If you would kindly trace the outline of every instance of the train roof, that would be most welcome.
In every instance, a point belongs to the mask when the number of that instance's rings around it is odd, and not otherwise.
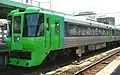
[[[118,30],[120,30],[120,27],[113,25],[101,23],[87,20],[74,17],[70,18],[71,17],[67,18],[69,17],[64,17],[64,21],[67,22],[76,23],[78,25],[82,24],[83,25],[89,26],[102,28],[106,28],[106,29],[110,28]]]
[[[70,22],[79,24],[83,24],[84,25],[97,27],[106,28],[110,27],[114,29],[116,27],[113,25],[105,24],[93,21],[85,20],[87,19],[79,17],[73,16],[64,16],[64,20],[67,22]]]
[[[79,17],[68,14],[63,13],[51,10],[43,9],[35,7],[30,7],[26,8],[25,12],[33,12],[31,11],[35,12],[36,10],[36,12],[47,13],[48,14],[60,16],[64,18],[64,21],[68,22],[77,23],[78,25],[81,24],[89,26],[101,27],[102,28],[107,28],[111,27],[113,30],[115,28],[120,30],[120,29],[113,25],[105,24],[92,21],[86,20],[85,18],[83,19],[82,17],[82,19]],[[16,11],[18,12],[17,9]]]
[[[111,25],[97,22],[86,20],[85,16],[84,18],[83,18],[72,15],[59,12],[51,10],[43,10],[45,9],[41,10],[43,12],[48,14],[57,15],[63,17],[65,22],[70,22],[74,23],[81,24],[89,26],[101,27],[102,28],[107,28],[111,27],[112,29],[117,28],[113,25]]]

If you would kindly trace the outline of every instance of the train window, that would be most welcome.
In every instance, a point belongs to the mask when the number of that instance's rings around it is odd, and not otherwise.
[[[82,29],[82,36],[85,36],[86,34],[85,27],[81,27]]]
[[[14,33],[20,33],[20,29],[21,21],[21,16],[15,16],[14,19]]]
[[[98,28],[98,35],[101,36],[102,34],[102,29],[100,28]]]
[[[69,36],[78,36],[78,26],[76,24],[70,23],[68,25],[68,30]]]
[[[78,31],[77,29],[78,33],[77,31],[79,37],[81,34],[81,29],[79,25],[78,27]]]
[[[95,28],[96,36],[98,35],[98,28]]]
[[[41,14],[25,14],[25,15],[24,19],[25,17],[24,21],[24,25],[23,36],[26,37],[30,37],[37,36],[37,32],[39,32],[37,27],[39,26],[39,20],[40,18],[39,19],[40,15]],[[41,18],[45,18],[43,17],[41,17]]]
[[[109,34],[108,29],[107,28],[106,33],[108,36]]]
[[[112,35],[116,36],[115,35],[115,31],[116,30],[112,29]]]
[[[120,36],[120,31],[118,29],[118,36]]]
[[[36,35],[39,36],[44,36],[44,14],[40,14],[40,15],[37,27]]]
[[[85,29],[87,37],[89,34],[89,27],[87,27]]]
[[[105,29],[102,29],[102,35],[105,36]]]
[[[89,32],[89,36],[93,35],[92,34],[92,28],[90,27],[88,28]]]
[[[118,37],[118,30],[116,30],[116,34]]]
[[[68,22],[64,22],[64,27],[65,37],[69,36],[68,26]]]
[[[60,26],[59,21],[56,21],[55,24],[55,31],[56,35],[59,35],[60,30]]]
[[[117,37],[119,35],[119,31],[117,29]]]
[[[107,29],[105,29],[105,36],[107,36]]]
[[[93,32],[94,30],[93,35],[96,36],[96,28],[94,26]]]
[[[87,27],[86,35],[88,36],[92,35],[92,32],[91,27]]]

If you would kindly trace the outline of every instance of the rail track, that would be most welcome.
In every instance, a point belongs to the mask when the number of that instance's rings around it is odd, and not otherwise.
[[[120,55],[120,47],[117,48],[113,49],[103,53],[101,53],[92,57],[90,57],[87,59],[76,62],[72,64],[66,66],[53,71],[51,71],[44,74],[47,75],[87,75],[85,74],[90,75],[95,75],[93,74],[89,74],[88,72],[89,68],[91,71],[90,67],[91,68],[103,61],[104,61],[109,58],[110,60],[109,64],[112,60],[116,58],[111,58],[113,59],[111,60],[110,56],[111,57],[115,55],[118,55],[116,56]],[[108,62],[102,62],[105,64],[104,67],[108,64]],[[89,72],[91,72],[90,70]]]
[[[119,52],[120,52],[120,50],[119,50],[115,52],[110,54],[107,56],[99,60],[88,66],[74,73],[74,75],[85,75],[81,73],[83,73],[83,72],[98,64],[107,59],[111,57]]]

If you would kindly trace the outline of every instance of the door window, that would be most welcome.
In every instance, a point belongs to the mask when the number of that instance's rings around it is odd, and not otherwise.
[[[60,29],[59,21],[56,21],[55,24],[55,34],[58,35],[59,35]]]
[[[49,22],[49,18],[46,19],[47,23],[47,31],[49,31],[49,26],[50,26]]]

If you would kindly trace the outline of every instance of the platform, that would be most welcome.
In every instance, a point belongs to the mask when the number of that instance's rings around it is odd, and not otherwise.
[[[120,64],[117,68],[111,75],[120,75]]]
[[[95,74],[98,75],[120,75],[120,56],[114,60],[104,68],[97,73]]]

